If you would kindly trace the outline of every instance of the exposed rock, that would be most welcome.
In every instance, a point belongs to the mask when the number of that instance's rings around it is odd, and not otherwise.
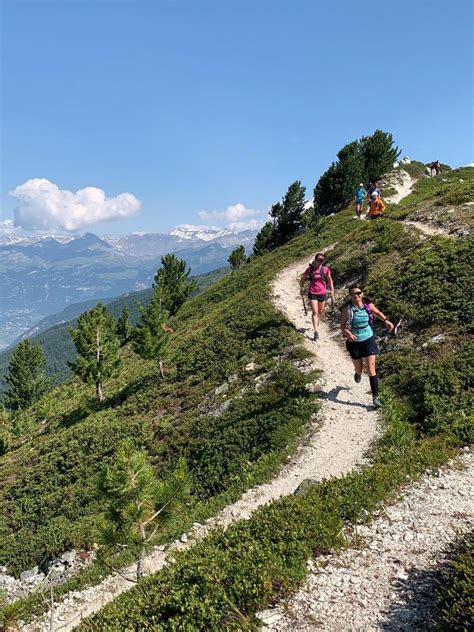
[[[20,581],[24,582],[33,580],[38,576],[39,572],[38,566],[35,566],[34,568],[24,571],[20,574]]]
[[[319,482],[313,479],[304,479],[298,486],[293,493],[294,496],[301,496],[306,494],[312,487],[318,483]]]
[[[278,622],[282,618],[283,614],[282,610],[279,608],[272,609],[267,609],[256,613],[255,617],[262,621],[264,626],[268,626]]]
[[[224,383],[218,387],[216,387],[214,393],[218,396],[225,393],[229,390],[229,384],[226,382]]]
[[[180,538],[181,543],[187,543],[188,541],[188,537],[186,533],[183,533]]]
[[[249,362],[245,367],[245,371],[249,372],[253,372],[254,371],[258,368],[257,364],[254,362]]]
[[[422,347],[425,348],[427,347],[431,344],[437,344],[441,342],[445,339],[445,334],[441,333],[430,338],[427,342],[423,343]]]
[[[71,550],[62,554],[60,559],[66,563],[67,564],[72,564],[76,558],[77,557],[77,553],[75,550]]]

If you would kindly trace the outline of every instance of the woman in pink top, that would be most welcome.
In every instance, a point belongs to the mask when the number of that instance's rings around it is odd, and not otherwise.
[[[314,332],[314,339],[316,342],[319,338],[319,334],[317,330],[319,323],[319,319],[325,310],[327,298],[327,285],[329,285],[332,298],[334,299],[334,287],[330,269],[324,265],[325,256],[321,253],[317,253],[312,263],[310,264],[301,277],[300,282],[302,296],[305,292],[304,287],[308,279],[310,280],[308,292],[308,296],[312,312],[312,321]]]

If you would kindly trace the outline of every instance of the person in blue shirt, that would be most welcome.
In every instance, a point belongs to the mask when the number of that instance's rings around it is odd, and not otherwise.
[[[349,288],[351,300],[343,307],[340,322],[340,327],[346,339],[346,347],[353,361],[355,372],[354,377],[355,383],[360,383],[363,370],[363,360],[366,359],[366,368],[369,378],[374,408],[382,406],[378,396],[378,380],[376,372],[376,356],[379,352],[371,325],[375,316],[383,321],[389,332],[393,331],[394,325],[369,299],[364,299],[363,289],[356,283]]]
[[[358,188],[355,192],[356,212],[358,220],[359,219],[361,219],[362,209],[363,211],[363,205],[367,192],[364,187],[362,183],[360,183]]]
[[[378,197],[380,197],[380,190],[378,184],[376,181],[372,183],[371,184],[367,192],[367,195],[369,199],[370,201],[370,199],[374,193],[377,194]]]

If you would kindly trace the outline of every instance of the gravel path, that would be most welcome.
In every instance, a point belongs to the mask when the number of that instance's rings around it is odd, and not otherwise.
[[[402,170],[400,173],[401,181],[394,184],[393,185],[398,191],[394,194],[385,198],[386,202],[393,204],[400,202],[404,198],[411,193],[416,180],[411,177],[406,171]]]
[[[312,386],[321,392],[322,409],[312,424],[307,436],[293,458],[270,483],[261,485],[247,492],[235,503],[227,507],[214,519],[208,521],[204,527],[195,529],[185,543],[177,542],[165,551],[156,549],[145,561],[146,574],[160,570],[165,564],[168,553],[173,550],[186,548],[206,536],[212,526],[219,524],[226,526],[239,519],[248,519],[254,510],[272,500],[293,493],[300,483],[307,478],[318,480],[334,476],[340,476],[363,463],[364,455],[377,434],[377,413],[372,409],[370,392],[366,378],[359,384],[354,384],[352,363],[324,322],[320,325],[321,340],[317,344],[310,340],[312,334],[309,315],[304,315],[299,290],[298,278],[309,262],[305,259],[288,267],[277,276],[272,289],[275,304],[302,333],[305,345],[314,355],[314,361],[307,363],[308,369],[318,368],[324,371],[323,377]],[[84,618],[95,612],[133,585],[122,576],[110,576],[99,585],[69,595],[64,601],[57,605],[54,616],[54,630],[64,632],[71,630]],[[37,622],[21,628],[30,632],[49,629],[49,614]],[[132,578],[134,569],[130,568],[123,573]]]
[[[432,224],[426,222],[414,221],[404,221],[403,223],[407,225],[411,226],[421,231],[425,236],[443,235],[447,237],[454,237],[446,231],[439,227]]]
[[[274,632],[304,632],[322,630],[329,632],[364,632],[380,630],[392,632],[433,629],[433,615],[435,575],[441,564],[447,546],[459,532],[472,528],[474,513],[474,456],[467,451],[458,462],[441,470],[437,475],[425,475],[418,484],[405,492],[403,500],[385,509],[370,526],[358,526],[357,532],[362,538],[362,548],[351,548],[339,555],[319,558],[317,566],[311,564],[312,570],[304,587],[279,611],[287,613],[281,618],[277,608],[270,614],[277,622],[265,628]]]

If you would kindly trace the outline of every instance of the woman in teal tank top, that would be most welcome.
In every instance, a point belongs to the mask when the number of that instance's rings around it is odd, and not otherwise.
[[[369,377],[374,406],[378,408],[381,404],[378,398],[378,379],[376,373],[376,357],[379,353],[371,325],[372,320],[375,316],[384,322],[389,332],[393,330],[394,326],[382,312],[376,308],[372,302],[365,300],[362,288],[358,285],[352,285],[350,289],[351,301],[344,306],[341,314],[340,327],[346,339],[346,347],[353,361],[355,371],[354,380],[360,384],[363,368],[363,361],[366,360],[366,366]]]

